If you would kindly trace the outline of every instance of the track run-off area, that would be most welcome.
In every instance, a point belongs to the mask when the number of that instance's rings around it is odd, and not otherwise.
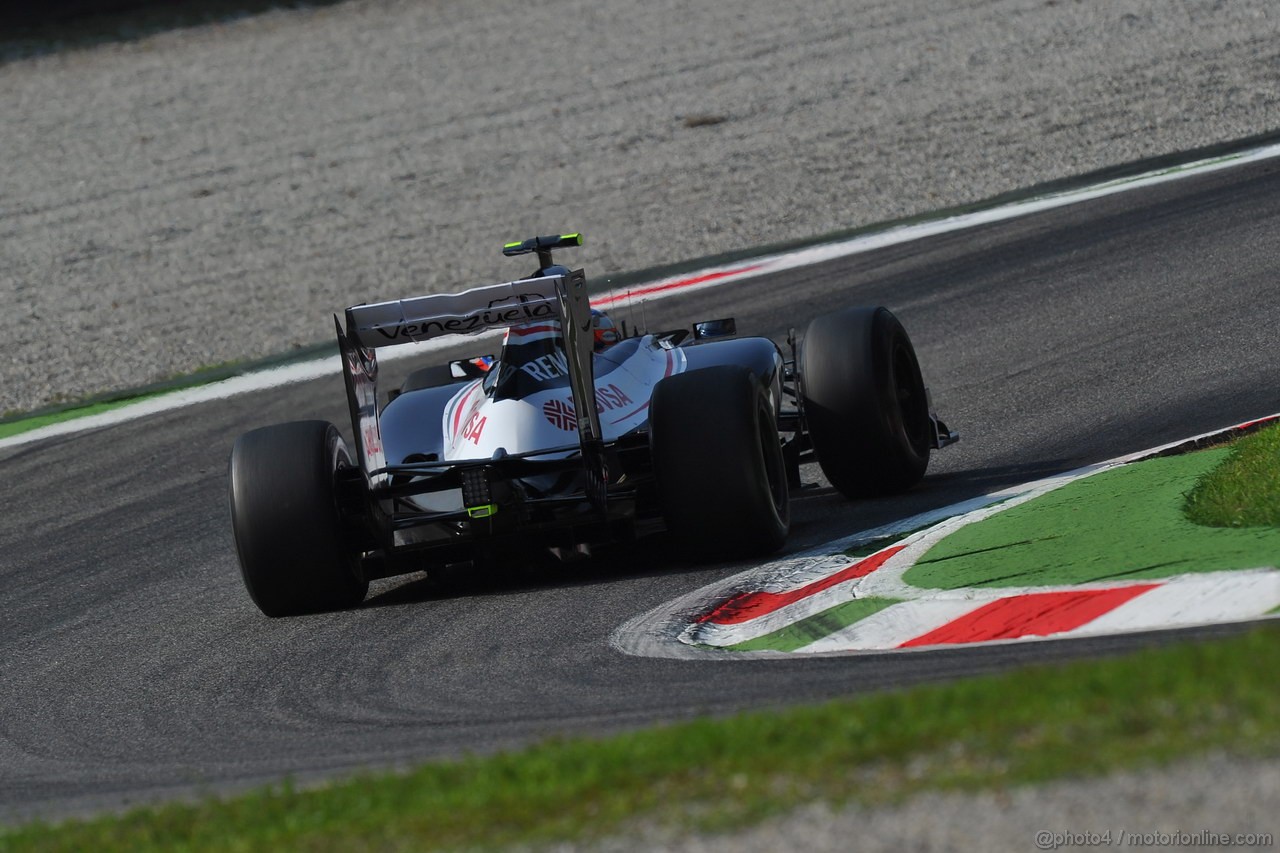
[[[675,660],[622,654],[609,642],[619,626],[659,606],[753,568],[743,563],[697,564],[674,552],[660,538],[571,566],[534,568],[440,586],[416,576],[378,583],[356,611],[269,621],[249,601],[238,576],[225,504],[227,454],[236,435],[266,423],[317,417],[349,430],[340,376],[330,369],[312,377],[109,422],[85,422],[64,433],[33,433],[0,447],[6,513],[0,535],[7,618],[0,625],[0,800],[6,817],[67,814],[169,796],[235,789],[288,776],[304,781],[359,768],[397,766],[432,756],[491,751],[552,734],[608,732],[662,720],[832,697],[1042,661],[1114,652],[1187,632],[926,650],[904,655]],[[1280,250],[1280,167],[1269,157],[953,229],[724,278],[720,287],[674,288],[643,306],[616,305],[614,315],[641,311],[649,327],[670,327],[733,314],[742,333],[782,338],[823,311],[852,304],[886,304],[901,318],[912,337],[939,412],[964,440],[936,457],[922,486],[905,495],[878,502],[846,502],[807,468],[804,477],[819,484],[795,494],[793,533],[783,559],[829,541],[1280,410],[1280,306],[1273,297]],[[388,363],[387,388],[421,361]],[[469,354],[468,347],[422,353],[426,362]],[[506,274],[495,249],[494,281]]]

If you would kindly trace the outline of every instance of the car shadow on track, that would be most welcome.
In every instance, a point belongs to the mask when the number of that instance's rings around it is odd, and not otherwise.
[[[791,535],[784,553],[799,551],[828,542],[983,496],[1002,489],[1036,481],[1080,466],[1083,462],[1059,458],[1032,462],[956,470],[945,470],[927,475],[918,486],[902,494],[874,499],[849,500],[822,481],[821,485],[793,492]]]
[[[564,564],[548,556],[532,555],[526,562],[486,568],[457,567],[402,576],[375,583],[363,608],[394,607],[460,598],[514,595],[686,574],[696,586],[748,568],[760,560],[695,560],[663,534],[658,534],[630,543],[600,549],[590,558]],[[786,548],[766,559],[780,558],[835,539],[977,497],[1004,487],[1033,481],[1079,465],[1061,459],[929,475],[919,487],[895,497],[850,502],[825,483],[795,491],[792,503],[792,534]]]
[[[422,572],[389,579],[373,590],[361,607],[367,608],[390,607],[467,597],[503,596],[612,583],[619,581],[661,577],[684,572],[700,572],[722,564],[709,565],[678,556],[665,536],[658,535],[639,542],[599,549],[592,557],[564,564],[550,557],[534,556],[526,562],[487,568],[451,567],[433,572]]]

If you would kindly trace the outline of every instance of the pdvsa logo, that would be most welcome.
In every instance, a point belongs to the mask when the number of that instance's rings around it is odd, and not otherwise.
[[[556,428],[566,431],[576,431],[578,427],[576,411],[571,397],[551,399],[542,405],[543,415]],[[597,387],[595,395],[597,411],[601,414],[633,404],[633,400],[616,384]]]

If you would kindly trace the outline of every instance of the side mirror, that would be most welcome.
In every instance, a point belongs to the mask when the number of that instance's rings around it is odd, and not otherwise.
[[[709,338],[728,337],[736,335],[736,323],[733,317],[715,320],[705,321],[694,324],[693,329],[695,340],[701,340]]]
[[[451,376],[455,379],[471,379],[482,378],[490,369],[495,359],[494,355],[486,355],[473,358],[451,361],[449,367]]]

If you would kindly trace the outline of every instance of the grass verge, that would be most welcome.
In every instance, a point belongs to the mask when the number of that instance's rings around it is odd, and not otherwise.
[[[620,833],[640,819],[707,831],[742,825],[811,801],[882,803],[925,789],[963,790],[1006,786],[1161,762],[1208,750],[1270,755],[1280,751],[1280,688],[1274,678],[1273,662],[1280,658],[1280,630],[1266,628],[1229,639],[1151,648],[1123,657],[1022,670],[776,712],[754,712],[722,720],[702,720],[596,740],[578,739],[544,743],[516,753],[428,764],[407,775],[364,776],[310,791],[280,786],[233,798],[170,805],[53,826],[30,824],[0,832],[0,850],[350,850],[423,850],[542,843]]]
[[[1245,437],[1234,443],[1229,457],[1199,481],[1186,498],[1184,509],[1187,518],[1196,524],[1213,527],[1280,527],[1280,426],[1272,426]]]
[[[1157,579],[1192,572],[1214,572],[1276,565],[1280,555],[1280,528],[1212,529],[1190,521],[1184,511],[1186,495],[1233,454],[1228,445],[1132,463],[1084,477],[1034,499],[958,529],[939,542],[903,575],[907,583],[926,589],[986,588],[1063,585],[1109,580]],[[1242,499],[1266,503],[1265,494],[1252,495],[1253,484],[1236,480]],[[1280,458],[1271,459],[1273,476],[1280,476]]]

